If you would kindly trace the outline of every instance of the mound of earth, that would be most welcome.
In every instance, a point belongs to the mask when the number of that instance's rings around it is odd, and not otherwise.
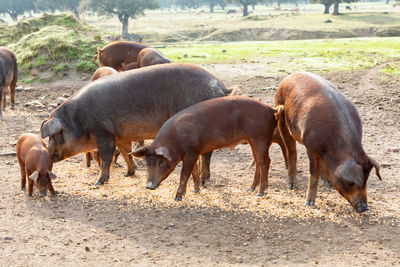
[[[106,42],[96,29],[80,22],[74,16],[66,14],[56,15],[51,15],[45,14],[40,17],[21,21],[11,26],[0,26],[0,36],[1,44],[8,47],[15,52],[18,62],[21,80],[30,81],[51,81],[54,77],[59,78],[77,73],[85,74],[93,72],[97,66],[91,61],[96,52],[96,48],[104,46]]]

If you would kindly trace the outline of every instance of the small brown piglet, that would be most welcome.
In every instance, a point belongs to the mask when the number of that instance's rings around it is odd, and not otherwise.
[[[137,157],[144,157],[146,161],[148,174],[147,188],[156,189],[163,180],[167,178],[179,162],[183,160],[179,186],[175,200],[180,201],[185,194],[188,180],[192,173],[196,193],[199,189],[200,181],[196,162],[200,155],[224,147],[232,147],[245,141],[251,146],[256,166],[252,188],[260,181],[259,197],[263,195],[268,186],[268,175],[270,160],[268,153],[277,123],[283,108],[282,106],[277,109],[271,107],[249,97],[237,96],[228,96],[204,101],[189,107],[176,114],[164,123],[153,142],[149,145],[140,148],[130,153]]]
[[[33,187],[35,183],[41,197],[46,196],[48,188],[53,197],[56,194],[52,185],[51,180],[57,177],[52,171],[51,172],[53,163],[49,152],[47,149],[45,144],[41,138],[37,135],[28,133],[21,135],[16,144],[16,155],[20,166],[21,176],[21,189],[25,191],[26,185],[26,176],[28,176],[28,195],[32,197]]]

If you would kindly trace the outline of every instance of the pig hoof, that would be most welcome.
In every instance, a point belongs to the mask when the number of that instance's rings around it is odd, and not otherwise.
[[[105,183],[99,180],[93,185],[98,186],[100,186],[104,184]]]
[[[26,187],[25,186],[21,186],[21,190],[25,191],[26,189]]]
[[[293,190],[296,189],[296,184],[294,183],[289,183],[288,188],[289,190]]]
[[[180,197],[176,196],[174,200],[177,201],[182,201],[182,197]]]
[[[56,194],[58,193],[55,192],[51,193],[52,198],[53,197],[56,197],[58,195]]]
[[[15,105],[13,103],[10,108],[10,109],[14,110],[15,109]]]
[[[32,194],[28,194],[29,197],[32,197]]]
[[[134,176],[135,172],[129,173],[131,172],[127,172],[124,176],[127,177]]]
[[[199,193],[201,191],[198,189],[194,189],[193,193],[194,192],[195,193]]]
[[[249,187],[247,191],[250,192],[254,192],[255,190],[255,188],[250,187],[250,189]]]
[[[315,201],[306,201],[305,206],[308,206],[313,207],[315,205]]]
[[[261,192],[257,194],[258,197],[262,197],[264,194],[265,193],[261,193]]]

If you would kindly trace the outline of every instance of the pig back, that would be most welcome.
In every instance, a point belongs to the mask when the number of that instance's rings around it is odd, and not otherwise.
[[[209,99],[225,96],[226,88],[218,79],[203,69],[191,64],[174,63],[151,66],[146,68],[128,71],[104,77],[89,84],[83,88],[67,102],[56,110],[55,114],[68,113],[69,120],[76,120],[85,128],[95,127],[97,123],[112,132],[118,132],[118,128],[125,124],[129,124],[141,131],[148,127],[159,129],[164,122],[170,117],[181,110],[196,103]]]

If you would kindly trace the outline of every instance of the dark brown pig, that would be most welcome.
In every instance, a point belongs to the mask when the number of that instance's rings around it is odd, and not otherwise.
[[[196,191],[198,191],[200,182],[196,162],[200,155],[224,147],[231,147],[246,141],[251,146],[256,166],[253,184],[260,182],[259,196],[263,195],[268,186],[268,175],[270,160],[268,153],[269,149],[279,116],[282,111],[282,106],[277,110],[254,99],[242,96],[230,96],[205,101],[186,108],[169,119],[162,127],[154,140],[151,144],[135,150],[132,154],[137,157],[144,157],[146,161],[148,174],[147,188],[156,189],[163,180],[167,178],[179,162],[183,161],[179,185],[175,199],[179,201],[185,195],[188,179],[192,173]]]
[[[128,175],[134,175],[136,167],[131,155],[127,155],[131,150],[131,142],[140,140],[153,139],[164,122],[173,115],[183,109],[193,104],[213,98],[225,96],[227,91],[224,85],[210,73],[199,67],[191,64],[177,63],[171,63],[152,66],[135,70],[118,73],[104,77],[88,84],[51,113],[50,118],[43,122],[41,129],[42,138],[49,136],[49,150],[55,163],[56,162],[80,153],[91,151],[98,148],[101,164],[101,175],[96,184],[102,184],[108,180],[110,166],[115,148],[117,145],[128,166]],[[209,166],[201,166],[209,171]]]
[[[26,179],[28,175],[28,195],[32,197],[33,187],[34,183],[39,190],[39,196],[47,196],[47,188],[54,197],[56,194],[52,185],[51,180],[57,177],[52,171],[52,167],[53,163],[50,154],[41,138],[34,134],[22,134],[18,140],[16,146],[16,154],[20,166],[21,176],[21,189],[25,191],[26,185]]]
[[[14,53],[9,49],[5,47],[0,47],[0,103],[2,106],[2,110],[0,108],[0,117],[2,117],[2,112],[6,107],[6,94],[8,88],[10,92],[11,108],[13,109],[15,105],[15,89],[18,77],[18,68],[16,58]]]
[[[118,71],[113,68],[105,66],[97,69],[93,74],[91,80],[93,81],[105,76],[110,75],[116,73],[118,73]]]
[[[275,95],[275,105],[284,105],[284,111],[279,125],[279,129],[286,145],[288,157],[289,187],[294,189],[296,173],[296,141],[303,144],[306,148],[310,164],[310,176],[307,193],[306,205],[314,206],[321,169],[325,171],[330,182],[343,197],[347,199],[356,211],[360,212],[368,210],[366,185],[371,169],[375,168],[377,176],[381,179],[379,172],[379,164],[366,154],[362,146],[362,127],[360,118],[355,105],[340,92],[333,84],[319,76],[311,73],[298,73],[287,76],[280,84]]]
[[[137,62],[137,57],[140,51],[149,46],[144,44],[128,41],[117,41],[109,44],[100,49],[101,48],[97,48],[97,55],[94,56],[93,61],[94,63],[98,58],[99,62],[99,67],[108,66],[120,71],[122,67],[122,64],[128,64],[133,62]]]

